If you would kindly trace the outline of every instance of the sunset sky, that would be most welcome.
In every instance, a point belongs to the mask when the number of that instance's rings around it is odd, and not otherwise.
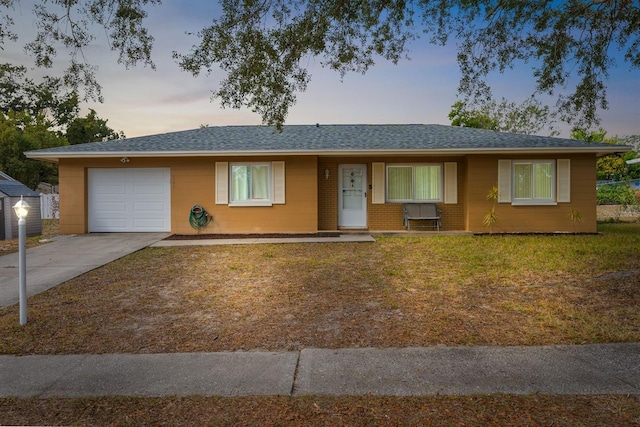
[[[116,63],[116,56],[107,49],[105,41],[98,40],[94,46],[84,52],[89,61],[99,66],[98,80],[103,86],[104,104],[88,104],[115,130],[122,130],[129,137],[196,128],[201,126],[261,124],[261,118],[248,110],[222,109],[218,103],[210,100],[211,91],[217,88],[219,73],[196,78],[180,70],[170,55],[173,51],[186,52],[197,42],[196,36],[186,36],[185,31],[197,32],[217,16],[218,4],[214,1],[167,2],[152,9],[147,23],[155,40],[153,58],[157,67],[155,71],[141,66],[128,70]],[[409,60],[403,60],[397,65],[381,60],[365,74],[348,74],[341,82],[339,74],[319,67],[319,60],[309,59],[309,68],[313,76],[306,92],[298,94],[298,103],[291,108],[286,124],[335,124],[426,123],[449,124],[447,116],[456,97],[459,74],[454,43],[446,47],[433,46],[422,38],[410,44]],[[611,71],[608,86],[609,110],[601,112],[602,126],[610,136],[640,134],[640,70],[630,70],[628,65],[618,60],[618,66]],[[511,101],[522,102],[533,90],[533,81],[529,68],[522,66],[506,74],[492,76],[492,85],[497,99],[503,96]],[[24,0],[16,10],[17,22],[22,35],[32,32],[29,2]],[[5,62],[30,64],[18,44],[9,43],[1,53]],[[568,136],[568,126],[560,124],[561,136]]]

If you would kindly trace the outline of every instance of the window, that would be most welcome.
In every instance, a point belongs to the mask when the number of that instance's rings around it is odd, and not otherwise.
[[[419,201],[438,202],[442,201],[442,167],[438,164],[417,164],[413,165],[391,165],[387,166],[387,201],[404,202]]]
[[[215,203],[219,205],[244,206],[270,206],[278,204],[285,204],[285,161],[273,161],[271,162],[251,162],[237,163],[215,162]]]
[[[271,183],[270,179],[271,173],[269,164],[232,164],[230,169],[230,189],[231,203],[237,203],[241,204],[245,203],[258,204],[271,202]]]
[[[547,160],[536,160],[532,161],[513,161],[513,203],[548,203],[555,202],[555,176],[555,162]]]

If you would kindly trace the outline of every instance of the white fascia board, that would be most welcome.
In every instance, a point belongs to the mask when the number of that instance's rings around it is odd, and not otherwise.
[[[293,156],[373,156],[390,155],[421,156],[441,156],[454,155],[459,156],[471,154],[548,154],[571,153],[592,153],[598,156],[631,151],[632,147],[628,146],[615,146],[610,147],[594,147],[568,148],[564,147],[526,148],[517,148],[507,149],[503,148],[451,149],[422,150],[416,149],[397,150],[391,149],[357,150],[310,150],[302,151],[298,150],[242,151],[153,151],[131,152],[97,152],[93,151],[83,152],[47,153],[25,152],[27,158],[54,162],[60,159],[95,158],[117,158],[128,157],[132,158],[147,157],[240,157]]]

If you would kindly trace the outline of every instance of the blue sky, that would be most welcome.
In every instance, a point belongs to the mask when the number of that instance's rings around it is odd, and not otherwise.
[[[203,124],[211,126],[261,124],[260,117],[248,110],[222,109],[217,102],[210,100],[211,91],[217,88],[219,76],[216,71],[210,76],[194,77],[180,70],[171,57],[172,51],[186,52],[198,39],[185,35],[185,31],[197,32],[216,15],[216,1],[190,1],[187,9],[184,2],[167,2],[151,11],[148,23],[155,40],[153,57],[157,70],[139,67],[128,70],[116,63],[116,56],[108,51],[103,40],[97,40],[95,46],[84,51],[88,60],[100,66],[98,80],[103,86],[104,103],[87,105],[96,110],[99,116],[108,120],[108,125],[115,130],[122,130],[129,137],[196,128]],[[298,94],[298,103],[290,109],[287,124],[390,123],[430,123],[449,124],[448,112],[455,101],[459,75],[454,44],[446,47],[433,46],[422,38],[410,44],[409,60],[403,60],[397,65],[381,60],[365,74],[349,74],[341,81],[339,74],[322,68],[317,60],[309,59],[309,67],[312,77],[306,92]],[[612,70],[608,86],[610,110],[601,112],[602,126],[610,136],[640,134],[640,70],[629,70],[629,66],[619,61],[618,67]],[[529,68],[521,66],[506,74],[491,77],[496,98],[505,97],[511,101],[521,102],[533,91],[533,82]],[[8,45],[2,53],[8,61],[28,64],[18,45]],[[24,0],[19,8],[24,21],[18,22],[23,34],[29,33],[29,2]],[[562,136],[568,136],[568,127],[560,125]]]

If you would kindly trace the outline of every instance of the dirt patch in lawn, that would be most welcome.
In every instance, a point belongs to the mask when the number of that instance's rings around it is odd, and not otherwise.
[[[610,225],[598,236],[449,236],[394,238],[379,238],[376,243],[257,245],[210,247],[147,248],[29,299],[29,324],[19,327],[17,305],[0,310],[0,354],[63,353],[141,353],[250,350],[296,350],[307,347],[333,348],[350,347],[394,347],[443,345],[529,345],[640,341],[640,256],[640,224]]]

